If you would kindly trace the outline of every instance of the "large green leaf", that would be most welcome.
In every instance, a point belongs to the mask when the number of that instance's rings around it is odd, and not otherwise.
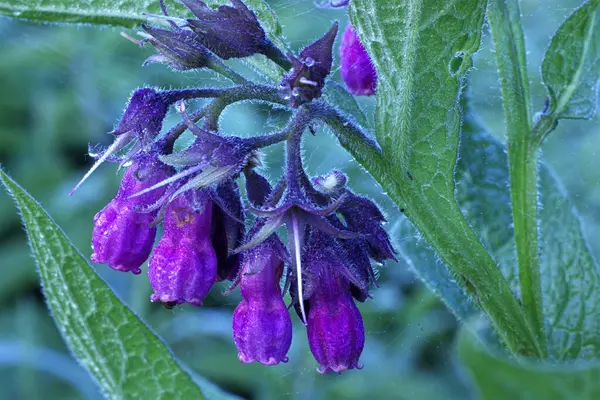
[[[600,358],[600,272],[583,236],[580,222],[577,213],[560,183],[547,166],[542,165],[540,169],[540,239],[543,312],[548,338],[549,355],[554,359]],[[462,136],[459,165],[457,169],[457,198],[468,220],[484,244],[493,254],[507,280],[515,292],[519,291],[518,272],[515,260],[514,233],[510,226],[512,220],[510,203],[508,163],[505,146],[491,135],[483,130],[472,117],[468,117]]]
[[[549,114],[553,114],[557,118],[578,118],[589,119],[595,114],[597,103],[597,87],[600,76],[600,37],[599,14],[600,0],[589,0],[572,14],[562,25],[555,34],[545,55],[542,67],[542,76],[550,94],[551,100]]]
[[[465,74],[472,65],[472,54],[478,50],[486,6],[486,0],[457,0],[442,2],[431,0],[410,0],[401,2],[390,0],[353,0],[350,4],[350,17],[374,63],[379,77],[375,122],[377,139],[383,151],[382,155],[362,150],[359,146],[346,145],[355,157],[377,180],[415,226],[425,240],[434,250],[456,280],[469,290],[490,318],[505,342],[513,352],[537,355],[542,354],[525,315],[499,270],[464,218],[455,200],[454,174],[458,148],[461,118],[459,100]],[[420,272],[429,265],[413,265]]]
[[[25,19],[38,22],[84,23],[130,27],[137,26],[143,22],[147,22],[148,18],[142,14],[147,13],[161,14],[158,0],[138,0],[134,1],[122,0],[88,0],[84,1],[74,0],[58,0],[54,1],[42,0],[0,0],[0,13],[10,17]],[[178,1],[168,0],[165,2],[174,17],[185,10]]]
[[[0,170],[0,180],[14,199],[20,211],[30,242],[34,258],[37,262],[47,302],[58,327],[75,356],[94,378],[105,395],[110,398],[124,398],[199,399],[204,398],[201,391],[190,374],[184,370],[163,342],[126,306],[120,301],[38,203],[20,186]]]
[[[578,364],[552,365],[526,363],[518,364],[497,350],[493,351],[489,348],[476,336],[465,328],[460,334],[458,342],[458,350],[460,358],[467,368],[476,386],[479,398],[487,400],[500,400],[511,399],[515,400],[528,399],[561,400],[567,399],[576,400],[580,399],[585,400],[600,398],[600,365],[585,363]]]

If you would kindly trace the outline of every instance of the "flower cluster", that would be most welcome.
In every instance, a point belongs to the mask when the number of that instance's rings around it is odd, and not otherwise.
[[[168,63],[173,69],[213,68],[238,84],[231,87],[172,90],[136,89],[114,131],[115,143],[99,155],[91,173],[103,161],[119,162],[126,170],[116,197],[94,218],[92,262],[104,263],[116,270],[140,274],[142,265],[149,259],[148,275],[153,291],[151,300],[171,307],[185,303],[199,306],[217,281],[230,280],[232,290],[239,286],[243,299],[233,313],[233,334],[240,362],[272,365],[285,362],[292,338],[292,321],[283,297],[289,289],[293,307],[306,327],[311,350],[322,373],[358,368],[365,337],[363,322],[355,301],[364,302],[375,279],[372,263],[396,258],[388,235],[382,226],[386,220],[374,202],[349,190],[346,176],[338,170],[311,179],[305,172],[301,153],[303,134],[318,122],[341,121],[354,137],[368,137],[358,126],[320,98],[332,66],[332,51],[338,28],[337,23],[322,37],[299,52],[297,56],[289,52],[287,57],[268,39],[254,13],[239,0],[213,10],[200,0],[182,0],[195,17],[183,20],[166,16],[172,27],[168,30],[145,26],[148,41],[160,52],[147,61]],[[286,107],[293,113],[287,125],[278,132],[246,138],[224,135],[218,128],[219,115],[227,105],[246,100],[258,100]],[[278,87],[253,84],[224,65],[223,60],[250,56],[259,52],[288,70]],[[261,148],[286,141],[286,166],[281,180],[273,187],[258,171]],[[163,120],[173,104],[183,120],[167,132],[162,133]],[[351,81],[351,91],[360,94],[374,94],[374,81]],[[194,136],[194,141],[181,151],[174,151],[177,138],[188,129]],[[188,114],[186,99],[213,98],[205,107]],[[358,50],[346,32],[341,48],[355,58]],[[277,237],[281,227],[287,228],[287,246]],[[154,247],[159,223],[164,225],[164,233]],[[241,198],[239,186],[245,184],[246,201]]]

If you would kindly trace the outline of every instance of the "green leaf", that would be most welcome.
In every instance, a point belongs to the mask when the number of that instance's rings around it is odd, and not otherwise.
[[[541,261],[542,289],[544,304],[544,315],[548,331],[549,351],[556,359],[573,359],[577,358],[596,359],[600,358],[600,269],[591,255],[590,250],[582,232],[581,222],[575,209],[560,183],[548,167],[542,167],[540,171],[541,208],[540,213]]]
[[[137,0],[133,1],[121,0],[89,0],[85,1],[73,0],[56,0],[52,1],[42,0],[0,0],[0,13],[7,16],[37,22],[82,23],[128,27],[134,27],[149,20],[143,13],[161,14],[158,0]],[[172,16],[185,15],[185,9],[178,1],[166,0],[166,4]]]
[[[438,295],[457,318],[465,320],[479,314],[479,310],[467,291],[466,282],[460,282],[454,278],[446,266],[441,262],[433,249],[421,237],[411,222],[402,217],[390,230],[394,237],[401,238],[393,243],[399,253],[401,265],[405,265],[412,269],[424,282],[431,291]]]
[[[415,226],[427,243],[432,247],[455,279],[476,296],[477,301],[490,317],[499,334],[513,352],[537,355],[541,352],[526,317],[496,265],[469,226],[455,200],[454,172],[456,163],[461,121],[459,100],[465,74],[472,65],[472,54],[478,50],[486,6],[486,0],[458,0],[443,2],[432,0],[411,0],[399,2],[394,0],[353,0],[350,4],[350,18],[375,65],[379,80],[375,120],[376,136],[383,151],[382,156],[369,150],[362,152],[360,146],[346,146],[353,155],[375,178]]]
[[[595,399],[600,398],[600,365],[588,363],[559,365],[561,366],[526,363],[518,364],[513,360],[497,351],[493,351],[489,348],[477,337],[466,329],[463,329],[459,337],[458,344],[459,357],[466,366],[477,388],[478,397],[486,400],[525,399],[561,400],[566,399]]]
[[[577,213],[560,183],[548,167],[542,164],[540,168],[540,234],[541,252],[540,265],[542,280],[543,315],[546,325],[549,355],[555,359],[600,358],[600,270],[592,256],[585,240]],[[515,261],[514,232],[509,228],[512,221],[510,203],[508,163],[505,145],[483,130],[473,118],[467,117],[460,148],[460,161],[457,170],[457,198],[470,224],[498,262],[504,275],[515,292],[519,292],[518,271]]]
[[[532,115],[524,36],[520,19],[519,0],[490,0],[487,13],[495,49],[496,61],[498,67],[505,119],[510,180],[511,198],[521,299],[530,325],[535,333],[543,357],[546,352],[538,251],[537,210],[537,189],[538,147],[532,144]]]
[[[184,370],[163,342],[126,306],[116,296],[38,203],[20,186],[0,170],[0,180],[14,199],[20,211],[38,267],[49,308],[65,340],[79,361],[95,379],[105,395],[110,398],[138,398],[199,399],[203,398],[202,392],[188,372]]]
[[[352,95],[338,83],[332,80],[328,80],[323,91],[323,95],[328,102],[338,108],[347,115],[352,116],[361,127],[365,128],[370,128],[372,127],[366,116],[356,101],[353,95]]]
[[[579,8],[563,23],[554,36],[544,58],[542,66],[542,76],[551,98],[549,114],[553,114],[557,118],[591,119],[595,114],[598,100],[597,89],[600,76],[600,26],[598,26],[600,0],[589,0]]]

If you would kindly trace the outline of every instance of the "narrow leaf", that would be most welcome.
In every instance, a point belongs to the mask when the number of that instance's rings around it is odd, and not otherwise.
[[[48,305],[59,329],[70,348],[79,361],[94,378],[106,397],[117,399],[126,398],[203,399],[202,392],[188,372],[184,370],[163,342],[126,306],[113,293],[42,207],[20,186],[0,170],[0,180],[14,199],[20,211],[38,267]]]
[[[568,364],[562,366],[527,363],[519,364],[497,351],[492,351],[472,333],[464,328],[459,337],[458,346],[459,356],[468,369],[477,389],[478,398],[489,400],[522,399],[537,399],[552,400],[575,399],[595,399],[600,398],[600,365],[588,363],[577,365]]]
[[[459,140],[461,118],[459,100],[466,73],[472,65],[472,54],[478,50],[487,1],[483,0],[455,0],[441,3],[433,0],[411,0],[399,2],[392,0],[353,0],[350,4],[350,17],[377,70],[379,80],[375,120],[376,136],[383,151],[381,156],[369,152],[361,153],[358,146],[347,146],[350,152],[377,180],[437,254],[454,279],[465,289],[476,295],[477,301],[490,317],[499,333],[513,352],[540,355],[541,351],[523,312],[495,263],[477,238],[464,218],[455,200],[454,174]]]
[[[598,97],[597,93],[600,76],[600,27],[599,14],[600,0],[589,0],[579,8],[563,23],[554,36],[544,58],[542,66],[542,76],[550,95],[551,101],[549,113],[558,118],[591,119],[596,111]]]

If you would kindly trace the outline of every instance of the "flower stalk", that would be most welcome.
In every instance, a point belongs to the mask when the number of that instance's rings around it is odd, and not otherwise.
[[[182,0],[195,18],[183,19],[170,17],[162,3],[163,17],[172,26],[170,30],[144,25],[147,37],[138,43],[150,42],[158,52],[146,61],[164,63],[177,71],[208,67],[231,80],[234,86],[223,88],[189,88],[172,90],[136,89],[113,132],[116,142],[101,155],[86,177],[103,161],[113,161],[127,167],[118,195],[95,219],[93,260],[119,270],[138,274],[149,257],[148,276],[154,292],[150,300],[162,303],[168,308],[187,303],[199,307],[217,280],[230,280],[241,289],[243,299],[234,313],[232,325],[239,361],[273,365],[286,361],[292,333],[291,320],[283,297],[289,289],[294,307],[305,326],[310,346],[322,373],[362,367],[358,361],[364,345],[364,326],[355,301],[366,302],[375,277],[371,263],[395,259],[395,252],[383,227],[385,219],[375,203],[348,190],[346,176],[338,169],[321,177],[309,177],[303,166],[302,149],[303,133],[320,120],[344,128],[338,133],[341,141],[356,141],[375,152],[379,148],[359,126],[320,98],[331,70],[333,45],[338,31],[337,22],[320,38],[295,55],[278,49],[266,36],[254,13],[239,0],[212,10],[201,0]],[[285,127],[276,132],[248,137],[228,135],[220,129],[219,120],[226,107],[241,101],[264,102],[293,112]],[[261,53],[287,71],[279,87],[253,83],[227,66],[222,60],[245,57]],[[260,149],[286,141],[286,166],[275,188],[255,170],[260,164]],[[256,216],[254,226],[246,233],[246,216],[237,180],[243,172],[250,211]],[[183,120],[162,134],[164,118],[173,104]],[[188,129],[195,140],[181,151],[175,151],[177,139]],[[203,107],[188,114],[185,100],[210,99]],[[277,232],[284,224],[288,231],[288,246],[282,245]],[[152,252],[158,224],[164,224],[164,233]],[[338,340],[347,333],[349,340]]]

